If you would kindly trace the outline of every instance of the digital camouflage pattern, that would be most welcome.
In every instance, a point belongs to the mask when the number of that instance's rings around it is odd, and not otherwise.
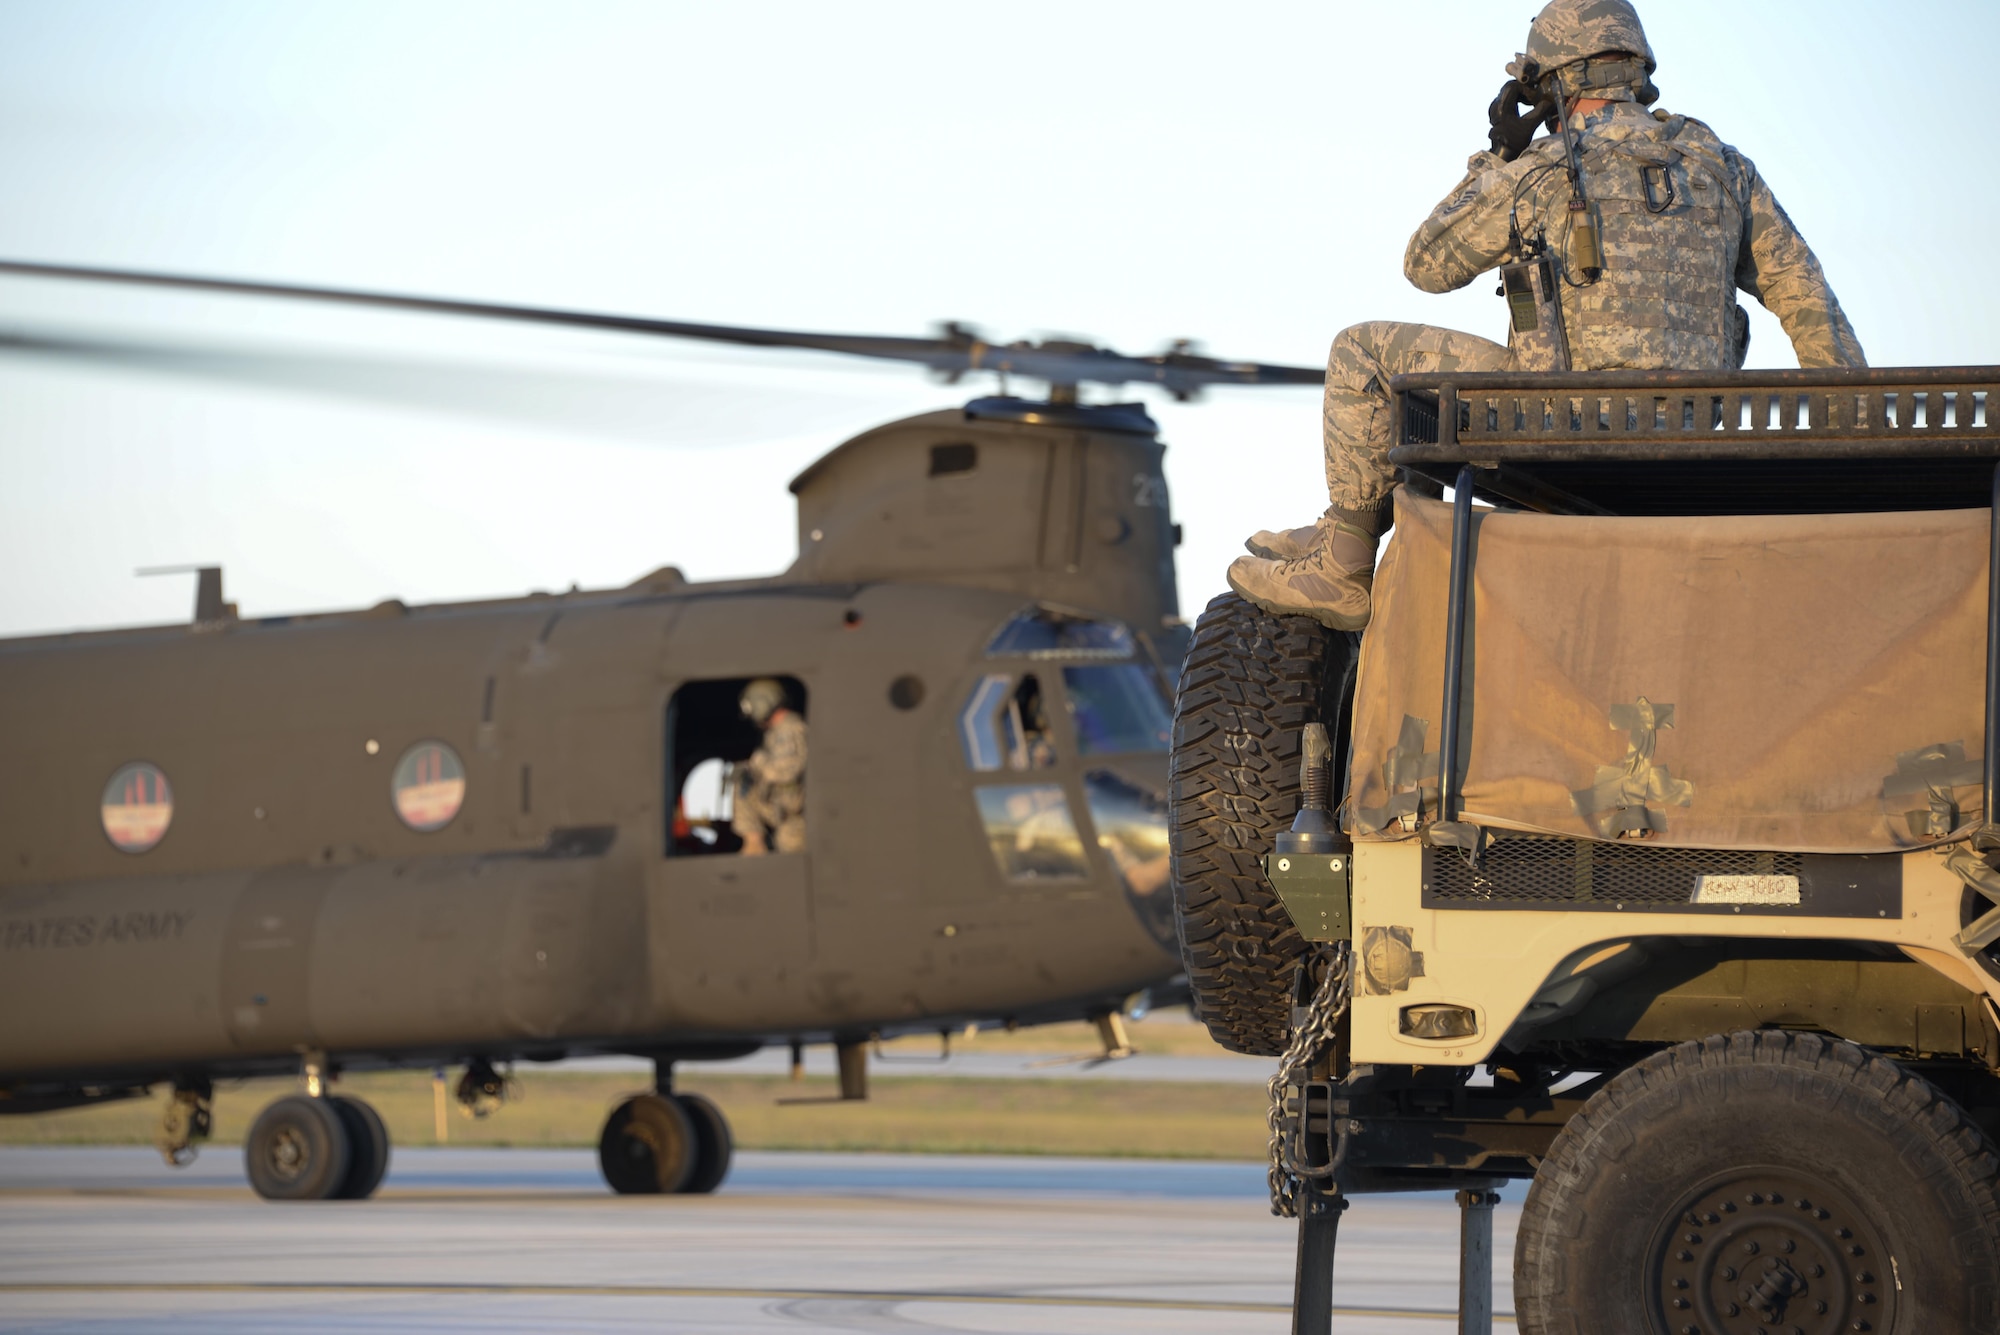
[[[1603,276],[1585,287],[1572,272],[1560,287],[1574,369],[1725,369],[1733,366],[1734,292],[1749,290],[1781,321],[1803,367],[1859,367],[1866,358],[1812,251],[1751,162],[1697,120],[1616,102],[1573,122],[1585,193],[1602,221]],[[1413,235],[1405,252],[1405,275],[1427,292],[1455,291],[1494,267],[1521,259],[1539,235],[1561,259],[1566,247],[1570,191],[1559,137],[1539,139],[1511,164],[1486,151],[1472,155],[1466,176]]]
[[[1865,367],[1866,357],[1814,254],[1751,162],[1696,119],[1645,110],[1629,97],[1574,120],[1585,192],[1601,220],[1602,276],[1586,286],[1572,273],[1558,279],[1572,369],[1731,369],[1742,364],[1736,289],[1749,291],[1780,320],[1803,367]],[[1390,376],[1403,373],[1555,369],[1548,341],[1527,342],[1510,333],[1509,348],[1473,335],[1425,326],[1379,322],[1354,326],[1336,337],[1329,358],[1324,414],[1327,480],[1332,504],[1352,517],[1380,516],[1392,488]],[[1413,235],[1405,252],[1405,276],[1429,293],[1456,290],[1500,266],[1529,258],[1527,241],[1540,235],[1560,261],[1566,250],[1570,191],[1561,141],[1546,135],[1510,164],[1489,151],[1472,155],[1466,176]]]
[[[744,853],[804,851],[806,842],[803,790],[803,779],[807,756],[807,731],[805,721],[790,710],[780,709],[771,714],[760,746],[738,771],[738,789],[731,819],[732,830],[744,840]]]
[[[1622,53],[1640,57],[1648,74],[1658,67],[1635,9],[1625,0],[1552,0],[1533,20],[1524,51],[1507,67],[1510,76],[1522,79],[1527,64],[1532,63],[1545,75],[1585,59],[1610,53]],[[1579,86],[1567,83],[1572,93]]]
[[[1519,369],[1510,348],[1473,334],[1421,324],[1379,321],[1353,325],[1336,336],[1330,350],[1323,402],[1326,477],[1330,501],[1340,515],[1378,535],[1386,526],[1387,510],[1396,472],[1386,456],[1394,441],[1394,408],[1387,384],[1393,375],[1451,371],[1483,372]]]

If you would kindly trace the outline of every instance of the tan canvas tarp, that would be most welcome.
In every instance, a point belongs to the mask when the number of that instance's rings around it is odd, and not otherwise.
[[[1481,512],[1476,526],[1462,727],[1463,819],[1482,825],[1588,838],[1643,837],[1665,845],[1840,852],[1894,851],[1938,842],[1979,823],[1989,512],[1981,510],[1857,515],[1605,518]],[[1359,671],[1348,823],[1358,838],[1404,838],[1435,817],[1452,510],[1403,492],[1399,492],[1395,533],[1381,563]]]

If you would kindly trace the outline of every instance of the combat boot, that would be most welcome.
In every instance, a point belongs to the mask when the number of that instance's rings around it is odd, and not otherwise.
[[[1325,528],[1338,520],[1335,513],[1330,506],[1327,511],[1310,525],[1284,530],[1260,530],[1245,541],[1244,546],[1252,555],[1272,560],[1285,561],[1295,560],[1305,556],[1325,541]]]
[[[1377,538],[1365,529],[1344,520],[1332,520],[1325,525],[1323,542],[1289,562],[1251,556],[1237,558],[1228,569],[1228,584],[1239,596],[1273,614],[1308,616],[1335,630],[1356,631],[1365,627],[1369,619]]]

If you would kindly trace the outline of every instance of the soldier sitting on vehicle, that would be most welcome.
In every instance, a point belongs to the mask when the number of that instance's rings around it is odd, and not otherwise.
[[[760,727],[764,736],[757,750],[737,769],[737,791],[730,825],[741,839],[743,855],[802,852],[806,845],[803,784],[807,753],[806,725],[802,717],[785,707],[785,688],[775,679],[759,678],[746,685],[738,699],[742,714]]]
[[[1435,294],[1455,290],[1498,267],[1512,318],[1508,346],[1458,331],[1410,323],[1370,322],[1346,328],[1333,342],[1325,381],[1324,446],[1330,506],[1311,527],[1255,533],[1228,572],[1228,584],[1245,599],[1273,613],[1310,616],[1336,630],[1359,630],[1368,623],[1376,547],[1391,515],[1392,376],[1409,373],[1637,369],[1728,370],[1743,366],[1749,324],[1733,293],[1741,287],[1779,318],[1802,367],[1862,367],[1865,356],[1814,255],[1753,164],[1697,120],[1647,109],[1659,95],[1648,77],[1657,67],[1636,13],[1627,0],[1552,0],[1532,22],[1525,52],[1507,67],[1510,79],[1489,109],[1491,150],[1473,154],[1466,175],[1414,234],[1405,252],[1405,274],[1416,287]],[[1543,123],[1559,132],[1533,140]]]

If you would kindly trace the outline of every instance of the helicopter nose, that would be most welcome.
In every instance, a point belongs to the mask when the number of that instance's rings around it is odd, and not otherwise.
[[[1151,784],[1138,781],[1138,775],[1106,769],[1094,769],[1085,774],[1085,790],[1099,846],[1106,853],[1116,873],[1127,903],[1146,933],[1169,958],[1179,958],[1171,884],[1168,809],[1164,794]]]

